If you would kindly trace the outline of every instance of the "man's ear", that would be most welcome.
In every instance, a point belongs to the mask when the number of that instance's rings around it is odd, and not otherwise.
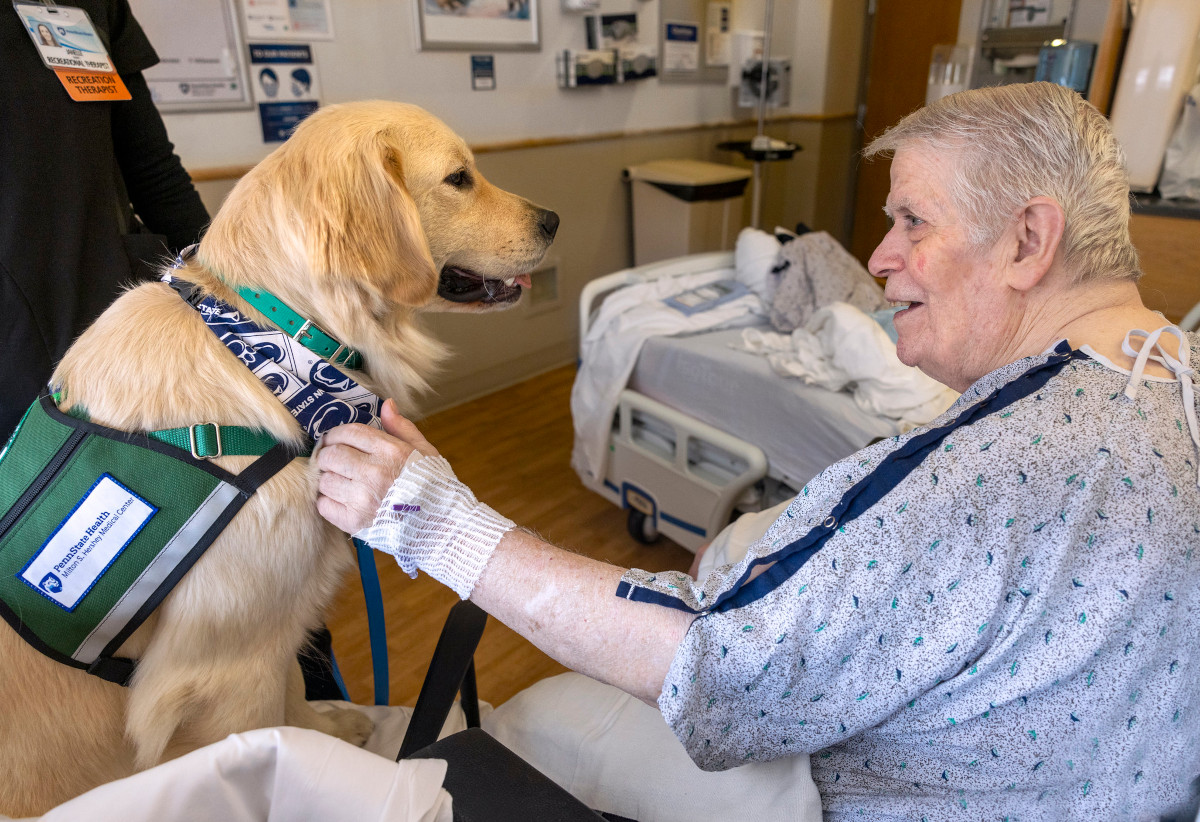
[[[1059,203],[1052,198],[1039,196],[1029,200],[1021,210],[1015,222],[1015,252],[1009,262],[1010,274],[1010,285],[1020,291],[1028,291],[1040,283],[1055,262],[1065,229],[1065,215]]]

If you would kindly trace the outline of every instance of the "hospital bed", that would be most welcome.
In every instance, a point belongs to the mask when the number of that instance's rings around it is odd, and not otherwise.
[[[848,392],[836,392],[777,374],[763,357],[735,348],[746,327],[770,328],[762,315],[744,324],[676,336],[653,336],[645,340],[613,415],[605,463],[595,476],[575,466],[586,486],[628,511],[628,529],[637,540],[650,543],[661,533],[693,552],[708,542],[739,513],[760,511],[796,495],[806,482],[829,465],[878,439],[902,433],[901,422],[863,412]],[[709,274],[714,281],[734,278],[734,256],[731,251],[688,256],[619,271],[589,282],[580,297],[581,375],[587,335],[604,300],[632,285]]]

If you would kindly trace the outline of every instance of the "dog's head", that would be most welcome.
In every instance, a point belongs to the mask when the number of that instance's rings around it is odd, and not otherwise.
[[[466,143],[439,120],[418,108],[406,107],[405,125],[392,133],[396,152],[402,158],[404,182],[415,203],[431,257],[439,274],[435,300],[426,307],[433,310],[470,311],[512,306],[521,297],[522,287],[530,287],[529,272],[538,265],[552,241],[559,225],[558,215],[489,183],[476,167],[474,157]]]
[[[404,307],[437,310],[485,310],[514,304],[555,235],[559,216],[488,183],[478,172],[467,144],[438,119],[416,106],[384,101],[331,105],[302,122],[288,141],[246,175],[229,196],[201,245],[201,261],[223,275],[236,272],[286,299],[286,293],[321,316],[319,304],[332,297],[365,307],[378,318]],[[315,289],[321,297],[293,293],[298,289]]]

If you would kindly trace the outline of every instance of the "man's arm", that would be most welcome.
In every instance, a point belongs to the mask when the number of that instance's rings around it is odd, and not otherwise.
[[[113,104],[112,124],[114,151],[132,205],[139,218],[151,232],[166,236],[169,247],[173,253],[197,241],[209,222],[209,215],[174,149],[143,75],[139,72],[122,76],[131,94],[131,100]]]
[[[619,688],[654,705],[677,648],[694,617],[682,611],[621,599],[614,595],[623,569],[568,552],[518,528],[503,535],[470,593],[471,600],[564,665]],[[342,426],[325,435],[316,459],[321,470],[319,511],[333,523],[351,534],[371,524],[384,497],[414,450],[431,457],[438,454],[411,422],[401,418],[389,401],[383,412],[385,432],[359,425]]]
[[[687,612],[618,598],[614,595],[624,569],[562,550],[518,528],[505,534],[470,597],[479,606],[569,668],[615,686],[654,706],[673,658],[694,616]]]

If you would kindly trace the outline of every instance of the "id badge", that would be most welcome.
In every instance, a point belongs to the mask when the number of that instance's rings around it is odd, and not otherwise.
[[[51,69],[71,69],[98,72],[115,73],[115,69],[104,46],[86,12],[78,8],[63,6],[46,6],[41,4],[13,3],[15,8],[46,66]]]
[[[104,45],[86,12],[80,8],[15,2],[13,6],[46,66],[54,71],[72,98],[77,101],[100,100],[129,100],[131,96],[117,73]]]

